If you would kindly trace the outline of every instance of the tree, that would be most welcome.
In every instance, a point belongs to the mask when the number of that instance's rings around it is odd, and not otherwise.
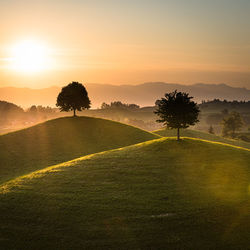
[[[157,108],[155,112],[160,118],[157,122],[163,122],[168,128],[173,129],[177,129],[177,140],[181,139],[180,138],[180,128],[187,128],[191,125],[193,125],[198,122],[199,108],[197,104],[190,100],[194,97],[189,97],[188,93],[181,92],[177,92],[177,90],[173,91],[175,92],[165,94],[165,98],[156,101]]]
[[[233,138],[235,137],[235,133],[238,129],[239,131],[243,125],[243,121],[241,115],[237,112],[233,111],[235,112],[231,112],[227,117],[223,118],[222,123],[223,128],[222,129],[222,136],[226,136],[225,137],[229,136]]]
[[[29,108],[29,112],[33,113],[37,113],[37,111],[38,111],[36,106],[34,105],[33,105]]]
[[[85,109],[89,109],[90,107],[90,101],[88,95],[88,94],[85,88],[81,83],[77,82],[73,82],[67,85],[68,86],[63,87],[57,98],[57,101],[56,106],[60,107],[60,111],[64,111],[69,112],[67,111],[73,110],[74,114],[75,117],[76,115],[76,110],[80,111]]]
[[[212,126],[211,124],[208,130],[208,131],[210,134],[214,134],[214,130]]]
[[[101,109],[106,109],[110,108],[110,105],[104,102],[103,102],[101,106]]]

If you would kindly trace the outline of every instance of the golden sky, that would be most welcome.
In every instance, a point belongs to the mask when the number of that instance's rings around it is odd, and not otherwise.
[[[121,84],[133,84],[154,81],[176,82],[186,84],[201,82],[208,83],[227,83],[231,85],[250,88],[250,0],[174,0],[66,0],[0,0],[0,86],[11,86],[41,88],[56,85],[62,85],[74,80],[82,82]]]

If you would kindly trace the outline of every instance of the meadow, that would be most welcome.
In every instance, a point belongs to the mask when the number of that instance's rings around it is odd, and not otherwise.
[[[213,134],[208,133],[201,131],[190,129],[182,129],[180,133],[181,133],[181,136],[195,138],[197,138],[211,141],[224,143],[227,144],[241,147],[250,149],[250,143],[237,139],[233,139],[225,138],[221,136]],[[166,128],[154,131],[153,130],[154,133],[164,137],[175,137],[177,133],[176,129],[164,129]]]
[[[250,150],[222,143],[186,137],[179,141],[174,138],[159,137],[144,131],[137,130],[136,134],[140,134],[140,139],[145,141],[132,145],[127,145],[114,149],[109,148],[110,139],[106,139],[106,150],[102,152],[89,154],[74,160],[55,165],[48,166],[2,183],[0,187],[0,212],[2,216],[0,224],[0,249],[7,249],[245,249],[249,248],[250,210],[249,196],[250,192]],[[135,140],[134,128],[125,126],[119,131],[121,141],[126,139],[126,144],[132,144],[131,139]],[[94,121],[86,117],[85,124]],[[69,122],[68,118],[55,121]],[[112,125],[122,126],[117,122]],[[106,124],[105,120],[97,120]],[[83,134],[87,134],[87,130],[83,130]]]
[[[120,123],[98,118],[84,117],[78,117],[77,119],[70,117],[65,117],[52,120],[24,129],[3,135],[0,135],[0,183],[27,173],[52,165],[68,161],[81,156],[130,145],[148,140],[154,139],[159,137],[158,135],[130,126]]]

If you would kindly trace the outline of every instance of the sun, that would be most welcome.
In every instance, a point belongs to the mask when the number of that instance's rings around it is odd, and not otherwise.
[[[49,56],[49,51],[47,47],[43,44],[37,41],[31,40],[25,40],[23,41],[18,43],[12,47],[11,52],[11,68],[17,71],[25,73],[31,73],[43,71],[43,70],[48,69],[50,63]]]

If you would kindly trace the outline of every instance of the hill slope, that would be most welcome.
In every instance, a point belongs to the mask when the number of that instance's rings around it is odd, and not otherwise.
[[[53,120],[25,129],[0,136],[0,182],[19,176],[44,167],[73,159],[85,155],[102,151],[130,145],[152,139],[158,138],[158,136],[140,129],[120,123],[102,119],[86,117],[68,117]]]
[[[0,214],[6,215],[1,219],[0,244],[2,249],[24,249],[28,247],[32,249],[247,249],[249,245],[250,215],[249,213],[250,151],[221,144],[192,139],[185,139],[179,142],[172,139],[163,138],[120,149],[88,156],[66,163],[45,169],[22,178],[17,179],[2,186],[0,197]]]
[[[211,141],[224,143],[232,145],[246,148],[250,149],[250,143],[238,140],[228,139],[212,134],[206,133],[206,132],[189,129],[182,129],[181,131],[180,129],[181,136],[195,138],[197,138]],[[175,129],[159,129],[161,130],[154,131],[154,133],[164,137],[176,137],[176,135],[177,133]]]

